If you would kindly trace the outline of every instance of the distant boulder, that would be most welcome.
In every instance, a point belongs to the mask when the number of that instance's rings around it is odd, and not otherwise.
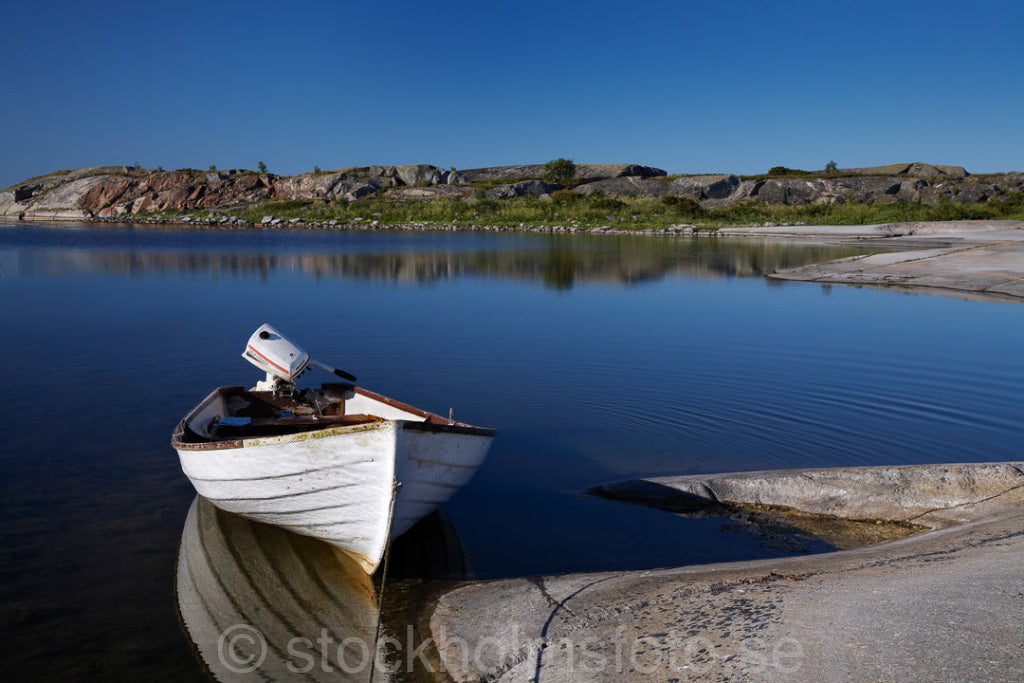
[[[725,199],[734,194],[740,187],[740,180],[735,175],[702,175],[700,176],[688,176],[677,178],[670,183],[671,187],[670,193],[679,196],[687,197],[698,200],[713,199]]]
[[[660,169],[636,164],[576,164],[576,173],[575,180],[582,183],[589,183],[606,179],[631,176],[641,178],[665,176],[666,172]],[[542,163],[534,165],[523,165],[480,168],[461,171],[469,183],[512,181],[524,179],[544,179],[545,167]]]
[[[373,166],[366,168],[348,169],[346,173],[352,177],[362,179],[383,188],[395,187],[403,182],[399,179],[397,168],[393,166]]]
[[[995,193],[994,189],[990,184],[969,184],[964,186],[955,193],[954,198],[956,202],[968,204],[980,203],[989,200]]]
[[[554,183],[548,183],[538,180],[531,180],[510,184],[500,185],[486,191],[486,197],[489,199],[507,199],[524,196],[528,194],[537,197],[562,189],[564,186]]]
[[[278,198],[293,200],[311,200],[333,196],[335,186],[347,176],[342,172],[322,172],[320,173],[306,173],[288,177],[279,177],[274,179],[273,186],[273,195]]]
[[[894,200],[897,194],[903,187],[904,180],[896,177],[857,177],[841,178],[834,181],[824,181],[826,191],[838,199],[849,200],[865,204],[890,202]]]
[[[398,179],[405,185],[410,186],[435,185],[444,183],[447,176],[447,172],[436,166],[422,164],[395,166]]]
[[[821,180],[780,178],[766,180],[758,189],[756,197],[759,201],[771,204],[782,204],[790,206],[796,206],[814,203],[824,195],[825,186]]]
[[[400,187],[391,189],[387,195],[387,199],[398,200],[421,200],[443,198],[460,199],[465,197],[470,193],[471,189],[452,185],[435,185],[433,186],[409,187]]]
[[[945,178],[962,179],[969,175],[963,167],[958,166],[934,165],[915,162],[903,164],[893,164],[880,166],[842,169],[832,171],[829,175],[837,176],[860,175],[903,176],[926,178],[941,177]],[[826,171],[821,171],[820,175],[826,175]]]
[[[375,195],[380,189],[377,185],[370,183],[357,183],[349,185],[340,185],[337,187],[345,187],[343,195],[339,195],[350,201],[356,201],[356,200]]]
[[[464,170],[460,171],[469,183],[480,183],[510,181],[530,178],[541,179],[544,174],[544,165],[516,165],[512,166],[489,167]]]
[[[911,179],[900,181],[898,188],[895,193],[896,198],[900,201],[919,202],[922,200],[922,190],[930,186],[928,181],[923,179]]]
[[[577,164],[576,180],[583,182],[612,178],[629,177],[646,178],[663,177],[668,174],[663,170],[652,167],[635,164]]]
[[[442,177],[440,182],[451,185],[464,185],[470,183],[465,173],[453,169],[442,173]]]
[[[969,175],[964,167],[941,165],[934,165],[918,163],[912,163],[902,175],[924,178],[931,177],[941,177],[962,179]]]
[[[243,174],[241,175],[231,175],[226,179],[207,185],[202,201],[202,206],[206,208],[213,208],[241,204],[249,204],[257,202],[270,196],[272,188],[269,177],[253,174]]]
[[[896,200],[896,195],[902,187],[902,182],[899,178],[870,176],[864,177],[853,176],[833,179],[807,178],[773,178],[760,183],[750,195],[759,201],[770,204],[782,204],[792,206],[811,204],[826,204],[850,201],[861,203],[888,203]]]
[[[575,190],[578,194],[586,195],[603,194],[613,198],[648,197],[661,197],[672,193],[671,183],[657,180],[628,176],[610,178],[588,183],[578,186]]]

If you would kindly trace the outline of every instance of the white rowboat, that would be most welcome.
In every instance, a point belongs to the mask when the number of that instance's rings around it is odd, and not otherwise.
[[[388,543],[447,501],[470,480],[485,457],[496,431],[465,424],[419,409],[350,384],[325,384],[319,389],[296,390],[290,381],[305,369],[305,361],[285,371],[283,361],[273,366],[279,370],[251,391],[239,386],[219,387],[187,414],[171,436],[183,470],[199,494],[224,510],[332,543],[353,557],[367,573],[373,573],[381,562]],[[284,341],[289,349],[307,355],[265,324],[251,337],[245,356],[256,350],[269,363],[277,358],[258,342],[260,333],[270,330],[269,342]]]

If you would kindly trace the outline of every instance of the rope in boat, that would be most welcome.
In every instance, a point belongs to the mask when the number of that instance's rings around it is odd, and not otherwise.
[[[381,584],[378,599],[375,633],[369,670],[368,683],[372,683],[377,659],[377,648],[380,636],[383,604],[391,545],[391,532],[395,505],[398,492],[402,485],[400,482],[395,481],[393,485],[388,522],[387,537],[387,542],[385,547],[381,572]]]

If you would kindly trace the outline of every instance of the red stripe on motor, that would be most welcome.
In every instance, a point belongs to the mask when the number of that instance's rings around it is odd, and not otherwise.
[[[247,345],[248,350],[255,354],[272,366],[283,373],[286,376],[290,376],[290,373],[284,368],[283,368],[272,361],[256,349],[250,345]]]

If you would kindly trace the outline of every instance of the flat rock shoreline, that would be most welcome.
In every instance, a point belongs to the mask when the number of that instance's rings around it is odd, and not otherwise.
[[[746,237],[782,237],[843,242],[873,241],[894,251],[801,267],[768,275],[773,279],[806,281],[830,284],[877,287],[943,295],[967,299],[1024,302],[1024,221],[952,221],[928,223],[905,223],[874,226],[795,226],[768,228],[735,228],[718,231],[723,236]]]
[[[694,499],[772,504],[823,514],[915,521],[932,530],[886,543],[820,555],[653,570],[522,578],[457,586],[440,595],[429,617],[429,632],[436,646],[437,664],[455,681],[937,680],[1019,681],[1024,665],[1024,462],[1007,463],[801,470],[662,478],[615,483],[599,487],[625,501],[662,507],[691,506]]]

